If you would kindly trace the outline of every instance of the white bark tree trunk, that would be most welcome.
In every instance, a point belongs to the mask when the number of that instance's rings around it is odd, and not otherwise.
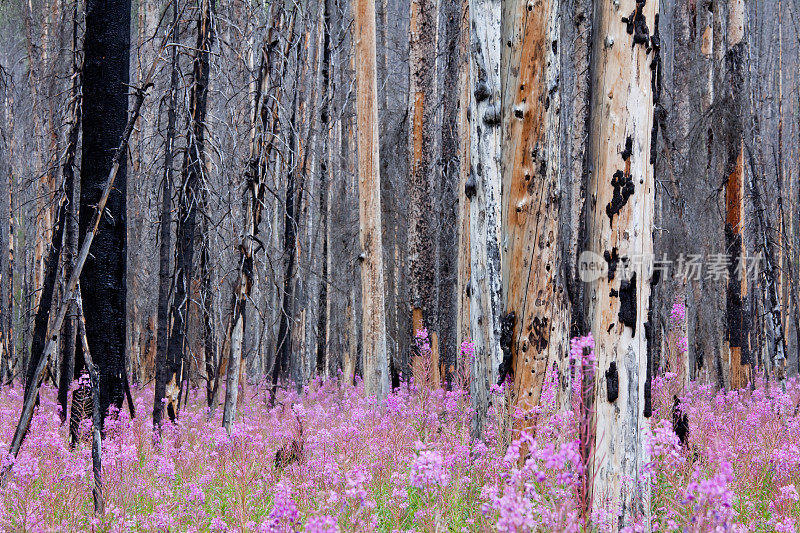
[[[483,428],[489,404],[489,388],[497,381],[498,369],[502,361],[500,342],[501,285],[500,212],[501,188],[501,91],[500,72],[501,40],[501,4],[496,0],[470,0],[471,52],[469,70],[470,90],[469,113],[470,118],[471,164],[470,174],[465,185],[465,191],[470,200],[470,308],[471,332],[475,350],[472,372],[471,394],[474,408],[473,435],[479,435]]]
[[[654,175],[651,157],[651,132],[654,110],[651,62],[658,57],[658,43],[655,37],[657,26],[658,0],[642,2],[623,0],[616,7],[614,2],[596,2],[591,129],[591,158],[593,169],[589,190],[590,195],[588,227],[589,247],[600,264],[607,263],[609,272],[590,282],[587,293],[587,316],[595,340],[598,363],[595,398],[596,435],[590,477],[593,481],[592,501],[595,508],[606,507],[612,509],[615,530],[632,523],[635,518],[649,509],[649,493],[645,484],[637,483],[647,460],[644,441],[648,420],[645,413],[649,394],[647,385],[649,359],[645,325],[649,307],[651,272],[635,265],[638,259],[651,257],[653,249]],[[632,268],[625,269],[625,261],[630,261]]]

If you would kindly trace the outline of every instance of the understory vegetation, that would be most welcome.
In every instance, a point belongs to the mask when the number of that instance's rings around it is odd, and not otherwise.
[[[592,377],[595,363],[592,337],[574,339],[565,378],[552,371],[539,404],[532,412],[514,412],[511,424],[496,414],[510,403],[509,387],[493,388],[492,423],[481,440],[470,439],[471,413],[466,373],[457,374],[451,391],[431,386],[429,365],[419,365],[421,379],[405,381],[381,403],[364,394],[361,382],[349,386],[336,379],[311,381],[301,392],[280,389],[273,401],[269,384],[252,384],[244,390],[246,399],[230,436],[220,424],[221,409],[209,416],[203,390],[191,390],[178,422],[165,424],[159,438],[148,416],[130,417],[127,411],[115,412],[105,420],[103,448],[104,516],[93,517],[90,421],[85,421],[80,442],[72,449],[67,426],[60,423],[55,389],[43,388],[40,405],[7,486],[0,492],[1,528],[7,531],[523,531],[559,531],[608,530],[615,511],[599,506],[586,517],[584,429],[592,409],[582,403],[579,384]],[[727,392],[693,384],[683,391],[675,372],[666,372],[653,379],[651,429],[643,446],[650,458],[639,480],[627,480],[630,490],[651,491],[651,509],[637,518],[637,531],[650,521],[653,531],[795,531],[800,508],[797,485],[800,480],[800,382],[790,378],[784,385],[756,380],[753,389]],[[5,387],[0,394],[0,438],[5,448],[13,433],[22,400],[21,387]],[[136,413],[145,413],[153,391],[148,386],[134,391]],[[559,379],[570,379],[571,396],[560,392]],[[466,342],[461,353],[468,360],[472,347]],[[416,339],[425,359],[426,342]]]

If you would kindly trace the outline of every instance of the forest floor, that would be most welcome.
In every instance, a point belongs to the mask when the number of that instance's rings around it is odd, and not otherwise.
[[[559,410],[552,380],[545,388],[541,406],[531,413],[517,413],[516,425],[529,425],[509,443],[501,426],[489,425],[484,442],[471,443],[469,398],[466,393],[404,383],[379,406],[373,398],[365,398],[362,387],[315,380],[301,393],[281,391],[272,407],[267,387],[249,385],[231,436],[220,426],[221,406],[209,421],[204,390],[192,390],[177,423],[165,425],[159,442],[154,437],[151,421],[152,387],[134,391],[137,417],[131,419],[126,410],[106,419],[103,445],[104,517],[93,517],[90,438],[72,450],[68,443],[68,424],[61,425],[54,389],[44,388],[40,405],[7,487],[0,492],[0,529],[7,531],[497,531],[583,531],[581,506],[584,466],[581,458],[580,421],[587,411],[573,400],[571,410]],[[700,385],[680,392],[674,373],[654,379],[652,429],[647,445],[651,459],[637,486],[652,491],[650,520],[655,531],[795,531],[800,505],[797,486],[800,479],[800,382],[787,380],[785,394],[778,384],[757,383],[754,391],[719,393]],[[18,419],[23,387],[13,386],[0,391],[0,445],[7,447]],[[683,445],[672,428],[674,394],[681,398],[681,411],[688,416],[688,444]],[[599,531],[611,530],[610,513],[600,510],[592,518]],[[498,405],[508,400],[500,387],[495,392]]]

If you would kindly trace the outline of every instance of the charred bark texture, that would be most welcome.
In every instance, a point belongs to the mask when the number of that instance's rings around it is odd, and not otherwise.
[[[83,132],[81,170],[79,237],[82,242],[90,230],[96,206],[100,201],[116,149],[123,135],[128,117],[129,52],[131,0],[88,0],[86,7],[86,26],[84,48],[83,94]],[[106,414],[110,405],[120,408],[124,399],[123,378],[125,370],[126,320],[126,173],[126,157],[123,156],[102,218],[80,278],[86,314],[87,339],[96,356],[96,364],[100,377],[100,405],[102,413]]]
[[[176,132],[176,113],[178,94],[178,65],[177,46],[171,46],[170,51],[171,69],[169,96],[167,112],[167,126],[164,150],[164,172],[161,193],[161,206],[159,226],[159,279],[157,309],[157,317],[155,369],[155,382],[153,416],[153,427],[158,427],[163,416],[164,407],[163,402],[171,367],[168,356],[170,333],[170,298],[172,291],[171,253],[172,249],[172,224],[173,166]],[[176,44],[176,37],[179,33],[178,26],[178,5],[174,1],[172,25],[170,29],[170,40]]]
[[[190,126],[188,130],[188,141],[182,173],[183,177],[179,195],[179,207],[176,234],[176,261],[173,285],[174,295],[170,313],[172,324],[167,352],[168,376],[166,380],[166,406],[169,417],[173,420],[177,417],[183,369],[189,364],[187,331],[192,294],[191,287],[198,211],[201,203],[205,157],[205,127],[209,73],[209,55],[212,35],[211,0],[200,0],[197,27],[197,43],[193,60],[192,83],[189,100]]]

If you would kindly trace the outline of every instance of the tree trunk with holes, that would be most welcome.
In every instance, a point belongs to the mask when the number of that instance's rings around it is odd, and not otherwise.
[[[653,221],[655,189],[651,141],[653,133],[654,95],[658,90],[657,70],[651,70],[651,64],[658,65],[660,43],[658,37],[658,1],[629,0],[621,2],[617,10],[612,2],[596,3],[591,120],[591,158],[594,169],[589,189],[593,202],[589,205],[588,242],[595,262],[608,267],[590,283],[587,293],[587,317],[595,340],[598,365],[594,404],[596,430],[590,476],[593,480],[592,501],[596,508],[609,505],[614,511],[612,529],[632,525],[637,516],[649,512],[649,490],[638,482],[648,459],[644,447],[651,409],[650,402],[648,335],[645,326],[648,317],[652,271],[639,265],[653,252]]]
[[[501,57],[501,4],[492,0],[471,0],[469,7],[470,25],[472,29],[469,74],[470,97],[469,105],[471,149],[470,160],[470,174],[465,184],[465,193],[470,201],[470,281],[469,285],[471,334],[475,349],[472,371],[471,396],[475,413],[472,425],[472,434],[479,437],[485,426],[490,400],[490,387],[497,382],[503,358],[500,342],[501,332],[501,212],[501,95],[500,67]]]
[[[513,3],[506,7],[503,32],[505,41],[512,45],[504,48],[504,126],[508,131],[504,148],[502,215],[503,237],[507,252],[503,256],[503,291],[508,328],[516,321],[516,327],[510,332],[509,345],[503,345],[504,355],[512,357],[511,374],[516,407],[528,412],[538,404],[547,373],[560,365],[568,348],[570,315],[561,266],[567,259],[560,235],[562,203],[560,196],[561,179],[560,120],[560,61],[558,51],[560,1],[550,0],[535,4]]]
[[[359,204],[360,225],[362,304],[362,330],[363,374],[366,395],[376,395],[380,400],[388,393],[389,385],[384,299],[383,256],[381,215],[378,128],[376,40],[375,27],[375,0],[356,0],[354,5],[355,21],[356,103],[358,151]]]

